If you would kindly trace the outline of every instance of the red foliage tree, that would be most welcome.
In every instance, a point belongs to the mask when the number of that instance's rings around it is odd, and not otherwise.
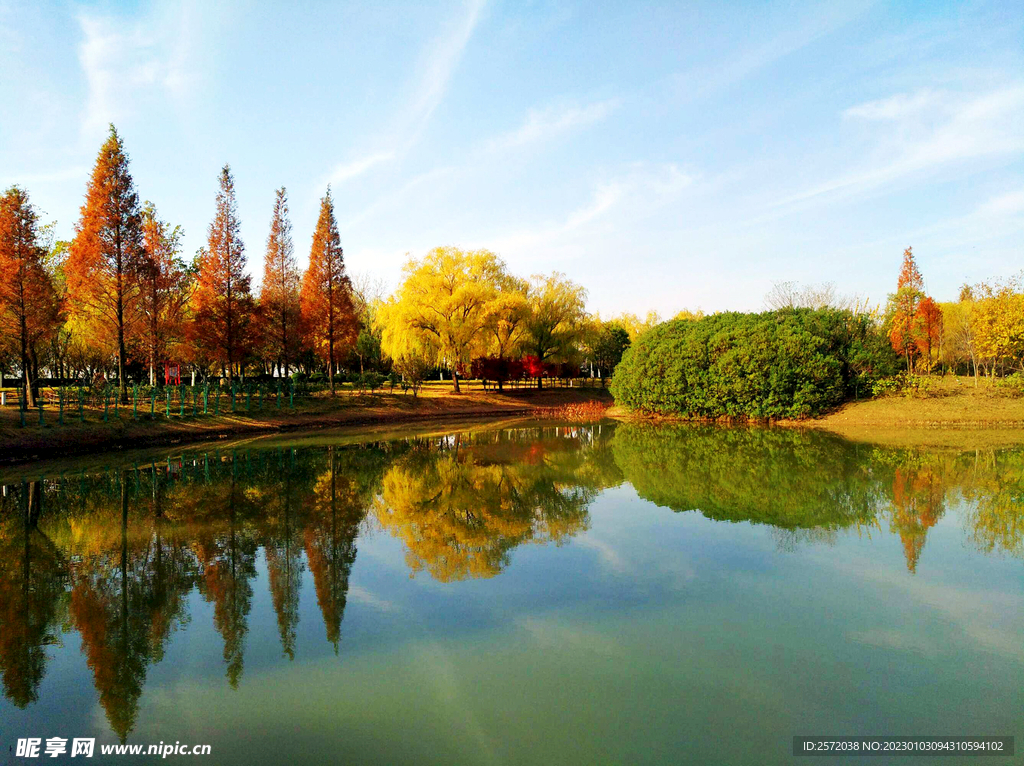
[[[898,280],[896,293],[890,296],[890,305],[891,321],[889,337],[892,348],[906,359],[908,373],[911,369],[912,363],[919,353],[919,342],[921,338],[921,323],[918,311],[919,305],[926,297],[923,291],[923,281],[913,256],[912,248],[908,247],[904,252],[903,262]]]
[[[332,396],[335,390],[335,375],[337,360],[355,343],[358,332],[358,320],[353,305],[350,281],[346,273],[342,249],[329,187],[327,193],[322,199],[320,213],[312,244],[309,266],[304,276],[300,298],[303,333],[308,346],[327,366]]]
[[[44,250],[38,242],[38,218],[26,192],[17,187],[11,187],[0,199],[0,333],[5,338],[14,340],[22,372],[25,405],[34,407],[38,389],[39,353],[57,332],[63,321],[59,299],[49,275],[43,265]]]
[[[192,338],[229,377],[241,372],[245,355],[253,346],[255,304],[251,292],[251,278],[245,271],[246,260],[242,241],[233,181],[229,166],[225,165],[221,172],[215,220],[210,224],[207,249],[197,257],[197,282],[193,299],[194,320],[192,324]]]
[[[102,146],[94,168],[66,265],[67,289],[71,311],[104,342],[113,341],[117,358],[119,391],[122,402],[127,402],[125,367],[128,341],[141,315],[139,308],[139,277],[146,261],[143,244],[142,219],[139,201],[129,169],[129,160],[120,137],[111,124],[109,136]]]
[[[294,357],[298,345],[299,329],[299,271],[295,261],[288,210],[286,191],[283,186],[276,193],[270,232],[268,236],[260,298],[260,305],[267,324],[265,335],[267,355],[276,362],[284,376],[288,375],[290,362]]]
[[[931,367],[933,356],[933,350],[937,349],[941,337],[942,327],[942,313],[940,308],[931,297],[925,297],[918,305],[916,313],[916,323],[918,330],[916,340],[917,350],[927,361],[927,366]]]
[[[180,227],[171,228],[166,222],[159,220],[154,206],[148,202],[143,211],[143,232],[146,261],[141,277],[141,298],[142,310],[145,317],[143,334],[148,355],[150,385],[156,385],[158,367],[162,360],[170,358],[172,348],[184,339],[186,310],[191,293],[192,283],[190,271],[177,254],[181,234]]]

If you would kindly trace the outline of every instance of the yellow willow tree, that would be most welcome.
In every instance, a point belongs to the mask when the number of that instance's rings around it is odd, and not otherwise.
[[[329,186],[326,195],[322,198],[320,213],[312,244],[309,266],[303,278],[300,300],[303,333],[308,345],[327,367],[332,397],[335,392],[335,372],[339,357],[354,344],[358,334],[358,322],[353,305],[351,283],[346,273],[341,244]]]
[[[486,350],[486,332],[492,317],[499,284],[505,275],[505,264],[493,253],[487,250],[463,251],[454,247],[440,247],[430,251],[421,261],[411,260],[404,267],[405,279],[394,296],[380,308],[377,319],[382,329],[382,350],[394,360],[419,357],[434,365],[450,365],[453,373],[453,391],[460,392],[459,369],[469,363],[472,357]]]
[[[21,367],[25,406],[34,407],[38,388],[39,356],[58,331],[62,323],[60,303],[52,281],[44,266],[45,249],[39,244],[38,217],[25,192],[17,187],[11,187],[0,199],[0,332],[5,338],[13,340]]]
[[[140,204],[129,169],[129,160],[120,137],[112,124],[109,134],[101,149],[95,165],[65,268],[71,318],[90,328],[94,338],[106,345],[112,342],[117,359],[119,393],[122,402],[127,402],[126,377],[126,344],[141,315],[139,301],[139,277],[146,262]]]
[[[529,314],[526,325],[528,336],[524,347],[541,364],[550,359],[567,360],[574,355],[582,336],[587,317],[585,308],[586,290],[568,279],[562,274],[555,272],[548,276],[532,276],[528,295],[529,301]],[[542,386],[542,377],[537,375],[538,388]]]

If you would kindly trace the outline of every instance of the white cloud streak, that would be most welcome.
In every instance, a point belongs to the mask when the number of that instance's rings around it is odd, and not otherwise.
[[[542,109],[531,109],[522,125],[518,129],[492,139],[485,146],[487,150],[494,151],[520,147],[532,143],[551,139],[575,129],[587,127],[604,119],[620,107],[620,100],[613,99],[580,106]]]
[[[449,84],[479,21],[485,4],[484,0],[468,0],[465,12],[452,29],[438,38],[424,53],[417,68],[424,72],[418,81],[412,99],[402,108],[402,115],[385,148],[373,151],[362,157],[338,164],[330,174],[328,181],[336,186],[364,174],[371,169],[400,159],[415,145],[447,92]]]

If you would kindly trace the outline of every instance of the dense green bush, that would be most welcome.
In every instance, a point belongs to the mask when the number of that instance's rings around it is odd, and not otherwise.
[[[619,404],[640,412],[700,418],[787,418],[813,416],[853,395],[870,392],[873,380],[898,370],[895,354],[874,330],[868,318],[833,309],[789,309],[758,314],[722,313],[695,320],[678,320],[665,323],[642,335],[625,353],[613,376],[612,393]]]

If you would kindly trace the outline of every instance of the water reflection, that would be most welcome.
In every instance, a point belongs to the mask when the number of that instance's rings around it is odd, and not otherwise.
[[[160,462],[68,476],[48,476],[3,487],[0,508],[0,668],[5,696],[20,708],[37,701],[50,647],[62,643],[64,633],[77,632],[101,706],[114,733],[124,741],[133,730],[148,672],[162,657],[174,631],[189,629],[189,599],[194,593],[212,605],[213,622],[223,644],[223,670],[229,686],[236,689],[244,678],[247,634],[256,588],[268,588],[283,657],[294,660],[304,574],[309,572],[327,640],[338,653],[359,535],[381,531],[402,543],[408,569],[444,583],[497,576],[510,565],[513,551],[526,544],[562,544],[589,529],[591,503],[605,489],[627,481],[643,499],[679,512],[695,511],[713,520],[771,526],[781,547],[833,542],[846,530],[899,536],[909,573],[915,573],[925,552],[928,533],[954,503],[964,508],[965,541],[980,552],[1020,556],[1024,553],[1024,449],[969,453],[886,449],[855,445],[821,434],[786,431],[631,425],[589,427],[527,428],[344,446],[196,450]]]

